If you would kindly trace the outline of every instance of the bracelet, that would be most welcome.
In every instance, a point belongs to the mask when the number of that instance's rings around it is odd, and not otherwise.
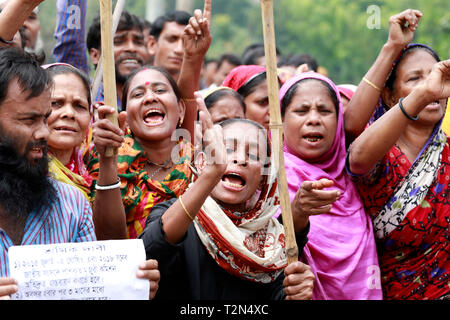
[[[196,98],[181,98],[181,100],[183,100],[185,102],[196,102]]]
[[[120,188],[121,182],[120,178],[118,178],[118,180],[115,184],[107,185],[104,186],[96,184],[95,189],[98,190],[102,191],[116,189],[116,188]]]
[[[0,38],[0,42],[5,44],[9,44],[7,45],[14,43],[14,36],[13,39],[9,41],[5,40],[1,37]]]
[[[404,109],[402,102],[404,99],[403,97],[399,99],[398,103],[401,110],[405,116],[409,119],[413,121],[417,121],[419,117],[418,116],[417,114],[415,117],[410,116]]]
[[[189,213],[184,204],[182,201],[182,197],[180,194],[179,199],[179,201],[186,214],[192,222],[195,219],[193,218],[192,217]]]
[[[375,89],[379,92],[381,92],[381,89],[365,77],[364,76],[362,80]]]

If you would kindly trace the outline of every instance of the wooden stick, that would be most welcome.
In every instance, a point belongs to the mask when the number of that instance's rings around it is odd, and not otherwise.
[[[116,125],[118,125],[117,105],[117,98],[116,85],[113,42],[112,31],[112,0],[100,0],[100,13],[101,35],[101,54],[103,75],[104,97],[104,103],[115,108],[115,113],[107,116],[110,121]],[[105,156],[112,157],[117,150],[108,147],[106,150]]]
[[[278,184],[282,213],[283,224],[285,229],[286,243],[286,253],[289,264],[298,260],[298,249],[296,241],[290,202],[284,162],[283,141],[283,131],[279,98],[279,89],[277,72],[276,47],[274,27],[273,6],[273,0],[261,0],[261,4],[263,28],[268,89],[268,93],[270,112],[270,127],[275,166],[278,171]]]
[[[102,80],[103,75],[102,68],[102,58],[100,57],[94,76],[93,83],[92,81],[91,97],[95,97],[100,87]],[[113,38],[117,29],[125,4],[126,0],[118,0],[114,9],[113,18]]]

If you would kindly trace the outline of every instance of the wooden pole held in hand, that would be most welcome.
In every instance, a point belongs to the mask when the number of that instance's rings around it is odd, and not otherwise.
[[[270,127],[275,165],[278,170],[278,184],[282,213],[283,224],[285,229],[287,259],[289,264],[298,260],[298,249],[296,241],[290,202],[284,162],[283,141],[283,131],[279,98],[279,90],[277,70],[276,49],[273,10],[273,0],[261,0],[262,20],[263,24],[264,42],[266,62],[266,66],[268,89],[268,93],[270,112]]]
[[[117,103],[116,81],[115,74],[114,52],[113,41],[112,8],[112,0],[100,0],[100,13],[101,35],[101,53],[103,77],[104,95],[104,103],[115,108],[116,112],[107,116],[108,121],[109,120],[118,126]],[[113,156],[116,150],[108,148],[105,155],[109,157]]]

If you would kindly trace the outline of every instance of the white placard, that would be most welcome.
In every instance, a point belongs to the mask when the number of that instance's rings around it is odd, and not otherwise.
[[[131,239],[129,240],[116,240],[75,243],[66,243],[47,245],[14,246],[9,248],[8,254],[9,258],[10,276],[17,280],[19,289],[17,293],[13,295],[11,299],[34,300],[70,300],[74,299],[87,300],[140,300],[149,298],[149,281],[137,278],[138,265],[146,260],[144,245],[141,239]]]

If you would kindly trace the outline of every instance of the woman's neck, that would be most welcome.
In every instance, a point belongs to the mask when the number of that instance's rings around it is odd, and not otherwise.
[[[65,150],[58,150],[52,149],[50,148],[49,150],[51,154],[55,157],[65,166],[69,163],[72,157],[74,150],[74,148]]]
[[[217,199],[212,198],[220,205],[220,206],[232,212],[236,212],[243,213],[247,211],[248,211],[248,209],[246,203],[237,204],[233,204],[225,203]]]
[[[176,145],[175,141],[168,140],[156,141],[146,141],[136,138],[139,143],[145,152],[147,159],[151,162],[155,164],[162,164],[167,162],[171,157],[173,149]]]
[[[414,162],[417,157],[430,137],[430,136],[434,128],[427,126],[420,126],[408,125],[403,133],[398,140],[397,144],[405,154],[411,163]]]

